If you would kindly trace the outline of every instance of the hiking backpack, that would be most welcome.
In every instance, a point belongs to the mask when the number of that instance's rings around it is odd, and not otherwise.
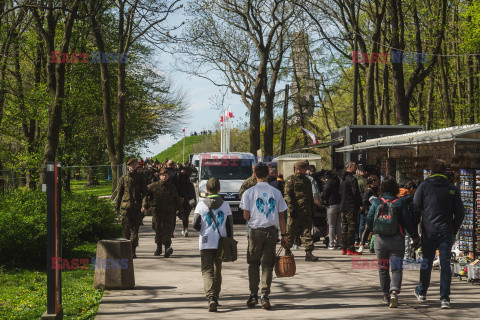
[[[374,234],[385,235],[395,235],[399,227],[398,219],[397,214],[397,210],[394,205],[394,204],[398,199],[391,201],[387,200],[383,198],[380,198],[383,203],[381,206],[377,206],[375,210],[373,229]]]

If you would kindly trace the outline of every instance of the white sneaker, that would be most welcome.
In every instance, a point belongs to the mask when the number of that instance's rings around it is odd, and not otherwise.
[[[181,233],[184,237],[185,235],[185,231],[182,231]]]
[[[328,248],[329,250],[333,250],[336,248],[333,246],[329,246]]]
[[[186,237],[188,237],[188,230],[185,230],[184,235]]]
[[[357,252],[362,253],[363,253],[364,249],[364,246],[362,245],[360,245],[358,250],[357,251]]]
[[[298,249],[298,245],[297,244],[293,244],[292,247],[293,250],[297,250]]]

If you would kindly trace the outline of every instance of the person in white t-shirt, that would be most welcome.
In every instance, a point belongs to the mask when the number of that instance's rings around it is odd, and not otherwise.
[[[244,212],[244,218],[247,220],[249,228],[247,258],[249,278],[250,296],[247,302],[247,307],[254,307],[258,302],[258,295],[260,280],[260,265],[262,269],[261,282],[261,302],[264,309],[271,309],[271,305],[269,299],[270,290],[275,262],[275,250],[278,237],[278,227],[281,231],[281,245],[288,250],[288,243],[286,237],[286,230],[284,214],[287,210],[287,206],[279,190],[273,187],[267,183],[268,167],[264,163],[259,163],[254,168],[254,175],[257,180],[257,184],[246,191],[243,195],[241,200],[240,207]]]
[[[210,178],[207,182],[206,187],[208,194],[207,199],[199,203],[196,207],[193,220],[193,228],[200,232],[199,237],[199,246],[201,257],[201,269],[205,293],[208,300],[209,312],[217,312],[219,294],[221,290],[221,286],[222,278],[221,274],[222,262],[218,257],[217,252],[220,236],[225,237],[233,237],[233,219],[231,210],[229,204],[225,201],[218,194],[220,190],[220,183],[218,179],[214,178]]]

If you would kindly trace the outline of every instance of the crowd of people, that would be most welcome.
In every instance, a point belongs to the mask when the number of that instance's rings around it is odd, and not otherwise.
[[[124,237],[132,241],[133,256],[136,257],[136,248],[138,244],[138,227],[143,224],[143,220],[146,213],[152,213],[152,227],[155,232],[155,240],[157,248],[154,254],[160,256],[165,248],[165,257],[169,257],[173,252],[170,241],[173,236],[177,215],[182,221],[182,235],[188,237],[189,218],[191,210],[196,204],[195,188],[189,177],[195,169],[187,163],[185,166],[176,164],[172,159],[161,163],[156,160],[146,159],[145,161],[132,158],[127,161],[128,173],[119,179],[117,190],[116,211],[121,217]]]
[[[254,307],[260,302],[264,309],[271,309],[269,297],[275,258],[275,249],[278,241],[287,252],[301,244],[305,250],[305,261],[314,262],[319,259],[313,254],[314,242],[318,237],[315,227],[328,225],[325,243],[330,250],[339,249],[342,255],[359,256],[368,248],[377,255],[380,285],[383,295],[381,300],[392,308],[397,308],[402,283],[403,263],[412,259],[414,250],[421,247],[423,258],[419,283],[414,293],[418,300],[425,302],[436,251],[438,250],[441,268],[440,287],[441,308],[450,308],[450,292],[451,276],[450,260],[453,243],[464,217],[464,209],[459,189],[445,177],[446,165],[443,160],[433,159],[430,163],[431,176],[418,185],[411,181],[400,187],[394,178],[389,176],[380,178],[352,162],[347,163],[343,171],[331,170],[318,172],[305,161],[295,162],[295,173],[285,179],[278,172],[275,164],[255,164],[252,176],[245,180],[239,191],[240,208],[247,223],[248,248],[247,255],[250,294],[246,303],[248,307]],[[175,212],[184,220],[184,236],[188,235],[188,217],[191,209],[195,207],[192,227],[199,231],[199,247],[201,259],[201,269],[209,311],[217,311],[221,282],[222,262],[217,252],[221,237],[233,237],[233,221],[231,207],[219,194],[221,188],[220,181],[215,178],[209,179],[206,186],[208,197],[196,205],[194,188],[188,178],[191,169],[175,165],[172,161],[150,165],[148,161],[144,173],[134,158],[128,162],[130,172],[120,180],[116,211],[121,211],[125,237],[132,240],[133,251],[138,244],[138,228],[142,215],[147,209],[152,211],[157,247],[156,255],[160,255],[164,244],[166,258],[172,254],[171,239],[175,222]],[[157,181],[154,170],[159,170]],[[144,182],[151,176],[150,184]],[[136,199],[133,206],[130,199]],[[154,172],[149,174],[151,166]],[[322,210],[325,214],[322,222]]]

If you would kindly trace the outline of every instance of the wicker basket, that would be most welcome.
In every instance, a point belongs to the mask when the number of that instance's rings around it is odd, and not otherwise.
[[[293,254],[288,250],[283,256],[279,256],[282,250],[281,246],[279,250],[277,253],[275,260],[275,272],[277,277],[292,277],[294,276],[296,271],[296,267],[294,258]]]

